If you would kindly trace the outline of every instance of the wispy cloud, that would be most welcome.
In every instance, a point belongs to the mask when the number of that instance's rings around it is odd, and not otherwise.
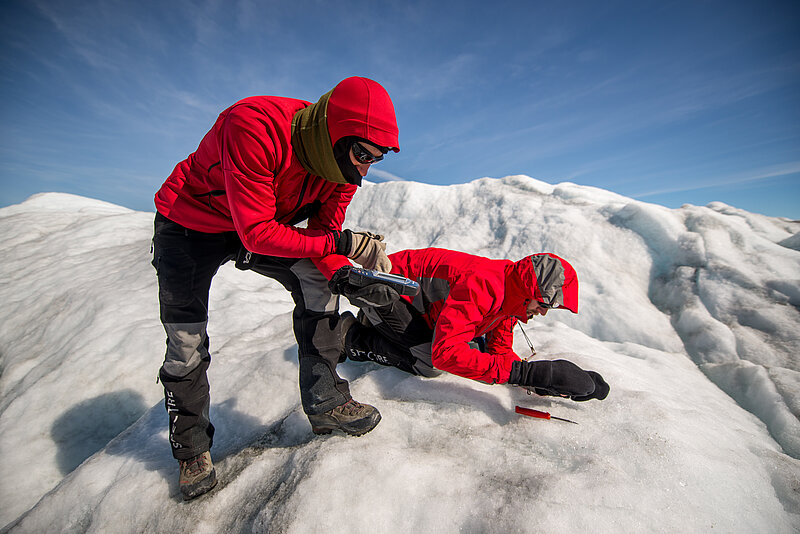
[[[395,99],[436,101],[443,98],[450,97],[464,88],[475,84],[479,59],[474,54],[462,53],[447,57],[439,61],[418,63],[414,58],[408,58],[404,61],[398,61],[394,72],[390,75],[391,79],[398,79],[396,85],[399,90],[394,92]]]
[[[745,172],[732,175],[727,177],[707,178],[695,178],[686,180],[687,185],[652,190],[641,193],[635,194],[635,198],[643,198],[656,195],[692,191],[709,188],[722,187],[760,181],[767,179],[796,174],[800,173],[800,161],[786,163],[768,166],[760,169],[755,169]]]
[[[613,189],[629,196],[648,196],[756,181],[796,173],[797,161],[798,130],[794,116],[798,81],[797,40],[779,9],[750,22],[751,9],[732,4],[721,13],[706,2],[689,7],[673,2],[633,8],[627,3],[519,3],[501,8],[485,3],[460,4],[423,2],[326,4],[317,0],[177,0],[162,2],[21,0],[4,4],[11,16],[2,19],[2,95],[5,153],[21,170],[26,162],[50,160],[54,166],[74,167],[76,176],[101,167],[101,174],[129,168],[143,176],[167,168],[193,149],[221,110],[240,98],[259,93],[315,100],[346,75],[370,76],[386,86],[395,102],[403,153],[370,173],[381,182],[406,178],[448,184],[486,175],[526,174]]]
[[[407,179],[377,168],[371,168],[367,177],[370,181],[378,183],[382,182],[399,181],[408,181]]]

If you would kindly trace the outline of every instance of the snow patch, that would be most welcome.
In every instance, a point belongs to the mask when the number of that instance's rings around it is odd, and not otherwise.
[[[671,210],[574,184],[551,185],[523,175],[443,187],[408,182],[364,183],[348,211],[346,227],[385,233],[389,251],[435,245],[513,261],[535,252],[553,252],[572,262],[581,282],[580,314],[553,312],[526,325],[540,358],[566,358],[602,373],[612,387],[608,400],[583,403],[527,395],[519,388],[481,384],[449,375],[429,380],[372,364],[347,362],[338,367],[357,400],[377,405],[384,418],[375,430],[357,440],[340,435],[314,436],[298,402],[296,348],[291,331],[291,298],[278,283],[225,264],[214,281],[210,307],[212,417],[217,428],[213,455],[221,483],[213,493],[193,503],[180,502],[176,464],[169,452],[161,387],[154,381],[164,353],[164,333],[159,323],[155,274],[149,262],[153,215],[71,195],[43,194],[0,211],[0,343],[0,524],[15,532],[82,531],[306,532],[323,528],[335,532],[570,531],[649,531],[794,532],[800,528],[799,336],[800,256],[796,244],[800,223],[752,214],[719,203]],[[518,403],[578,421],[579,425],[529,419],[512,412]],[[519,335],[514,350],[526,357],[529,349]]]

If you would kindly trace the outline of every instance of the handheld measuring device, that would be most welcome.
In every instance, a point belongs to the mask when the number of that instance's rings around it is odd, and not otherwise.
[[[408,296],[414,296],[419,293],[420,287],[417,282],[400,275],[385,273],[380,271],[353,267],[349,273],[348,282],[353,285],[358,287],[362,287],[376,283],[381,283],[392,287],[398,294]]]

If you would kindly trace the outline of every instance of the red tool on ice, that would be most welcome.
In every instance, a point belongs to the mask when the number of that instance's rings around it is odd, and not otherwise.
[[[536,418],[545,419],[554,419],[570,423],[577,424],[577,422],[567,419],[550,415],[548,412],[546,412],[525,408],[519,406],[515,406],[515,411],[516,413]]]
[[[540,411],[521,407],[522,406],[515,406],[515,412],[519,414],[542,419],[554,419],[570,423],[577,424],[577,422],[560,417],[552,416],[547,412]],[[531,356],[535,356],[537,353],[532,343],[528,337],[521,324],[517,323],[519,325],[525,339],[531,350]],[[528,395],[532,395],[530,389],[526,388]]]

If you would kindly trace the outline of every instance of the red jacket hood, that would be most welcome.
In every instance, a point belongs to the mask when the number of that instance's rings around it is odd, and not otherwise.
[[[357,136],[368,140],[377,145],[392,148],[395,152],[399,152],[398,128],[393,104],[386,90],[378,83],[370,79],[361,77],[352,77],[342,80],[332,91],[327,106],[327,124],[332,146],[344,136]]]
[[[576,313],[578,312],[578,281],[576,273],[570,263],[556,255],[548,253],[539,253],[527,257],[512,264],[509,268],[506,285],[506,299],[503,306],[504,310],[508,313],[526,320],[525,308],[532,299],[548,304],[554,308],[564,308]],[[520,298],[511,298],[513,294]]]

